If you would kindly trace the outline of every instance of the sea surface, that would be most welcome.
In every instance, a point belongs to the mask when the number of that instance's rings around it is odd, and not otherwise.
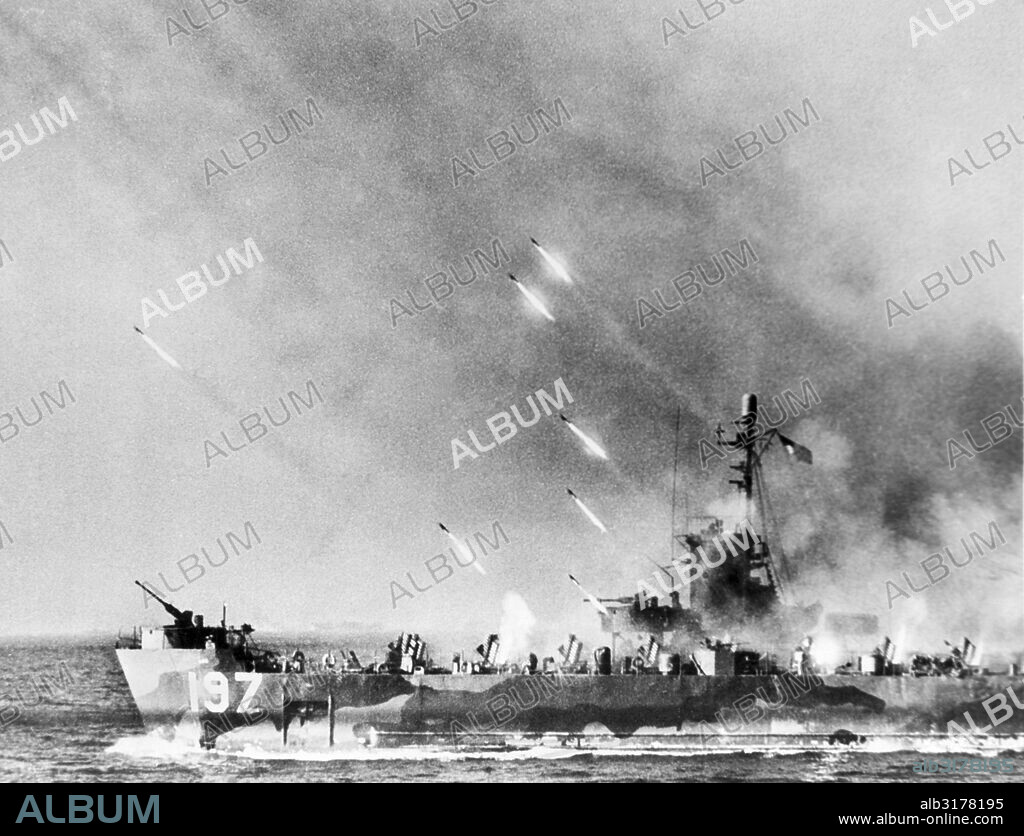
[[[208,752],[146,733],[114,654],[112,639],[36,640],[0,640],[0,782],[405,782],[412,781],[503,782],[906,782],[1024,782],[1024,749],[985,752],[934,748],[929,753],[868,747],[859,750],[695,753],[691,752],[590,752],[540,747],[516,752],[448,751],[426,748],[366,749],[356,745],[327,753],[287,753],[248,748],[242,753]],[[912,772],[913,763],[926,756],[999,758],[1014,762],[1014,774],[923,775]],[[51,682],[51,696],[39,687],[45,676]]]

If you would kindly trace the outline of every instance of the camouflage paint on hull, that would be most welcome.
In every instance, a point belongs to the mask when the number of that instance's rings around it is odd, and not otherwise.
[[[979,676],[962,679],[867,676],[672,676],[378,675],[326,673],[252,674],[243,672],[229,653],[194,650],[117,650],[118,657],[147,728],[184,727],[209,747],[221,736],[327,747],[352,734],[366,743],[531,746],[547,738],[580,746],[665,745],[702,748],[793,745],[802,747],[883,739],[897,742],[944,739],[951,729],[1007,742],[1024,735],[1024,681],[1006,676]]]

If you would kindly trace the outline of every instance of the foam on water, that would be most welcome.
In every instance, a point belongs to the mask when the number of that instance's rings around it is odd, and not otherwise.
[[[154,758],[164,760],[179,760],[201,757],[207,754],[199,745],[194,736],[190,739],[178,734],[171,737],[162,732],[154,731],[144,735],[121,737],[105,750],[107,753],[120,755],[132,758]]]
[[[602,758],[722,758],[757,755],[765,759],[812,756],[823,756],[830,760],[856,759],[858,754],[869,755],[906,753],[919,754],[953,754],[991,757],[1002,752],[1024,752],[1024,738],[985,742],[986,745],[968,746],[961,741],[919,740],[892,741],[878,740],[852,746],[746,746],[730,748],[688,748],[665,746],[653,746],[629,748],[579,748],[563,746],[556,742],[511,749],[454,749],[425,745],[373,748],[364,746],[349,735],[340,734],[338,743],[331,749],[308,749],[297,746],[277,747],[256,742],[219,742],[216,750],[204,751],[192,737],[181,731],[172,737],[156,732],[145,735],[120,738],[106,751],[132,758],[152,758],[176,761],[209,758],[233,758],[260,761],[331,762],[342,761],[370,762],[427,761],[435,762],[565,760],[582,757]]]
[[[485,761],[563,760],[591,753],[574,750],[558,750],[545,747],[535,747],[531,749],[504,751],[456,751],[416,746],[388,749],[357,748],[327,751],[269,751],[254,745],[244,747],[240,750],[223,754],[233,757],[272,761],[310,761],[317,762],[350,761],[370,762],[379,761],[418,761],[451,762],[476,760]]]

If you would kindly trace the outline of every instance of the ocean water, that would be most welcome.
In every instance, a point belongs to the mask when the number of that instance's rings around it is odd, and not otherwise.
[[[911,768],[925,753],[869,746],[855,750],[761,752],[591,752],[542,747],[516,752],[472,751],[453,752],[427,748],[367,749],[355,745],[327,753],[287,753],[248,747],[237,753],[208,752],[145,732],[113,652],[112,641],[104,639],[56,642],[36,639],[1,643],[0,653],[0,782],[389,782],[394,781],[525,782],[806,782],[967,783],[1024,782],[1024,750],[976,751],[933,748],[930,757],[996,757],[1014,762],[1014,774],[920,775]],[[47,676],[54,690],[49,694],[38,685]],[[59,678],[62,662],[72,680]],[[19,714],[12,719],[12,705]]]

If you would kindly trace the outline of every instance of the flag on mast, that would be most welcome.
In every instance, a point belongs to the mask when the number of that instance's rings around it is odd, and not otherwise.
[[[783,446],[789,454],[798,460],[812,465],[812,453],[810,449],[793,441],[779,433],[778,437]]]

